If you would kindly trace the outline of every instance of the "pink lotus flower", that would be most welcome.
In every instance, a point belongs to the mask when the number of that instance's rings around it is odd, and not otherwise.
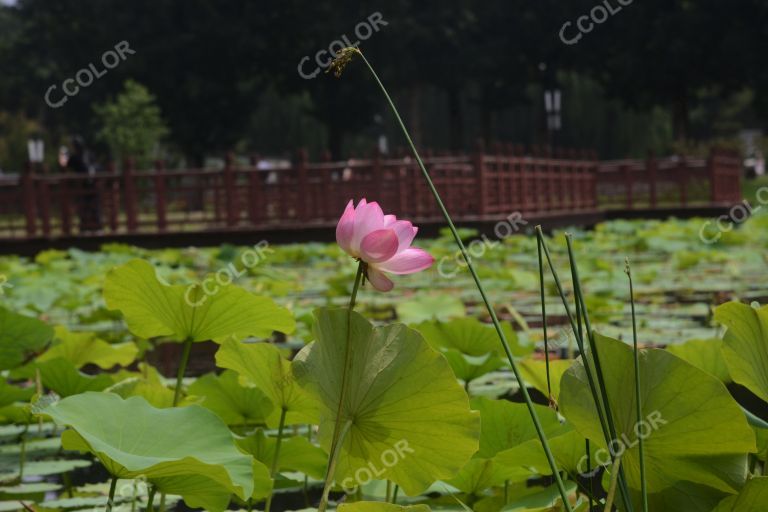
[[[377,202],[369,203],[363,198],[355,208],[352,200],[349,201],[336,229],[337,244],[349,255],[364,262],[366,266],[366,277],[377,290],[387,292],[393,288],[393,282],[383,273],[402,274],[410,274],[426,269],[434,263],[434,258],[424,250],[410,246],[418,230],[410,221],[399,220],[393,215],[385,215]]]

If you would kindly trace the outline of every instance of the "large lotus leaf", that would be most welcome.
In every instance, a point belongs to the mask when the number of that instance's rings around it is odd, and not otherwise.
[[[215,412],[227,425],[248,425],[265,423],[265,419],[274,408],[270,399],[259,388],[240,386],[238,375],[235,371],[227,370],[220,375],[208,374],[199,378],[189,386],[189,395],[202,398],[200,405]]]
[[[716,308],[714,318],[728,328],[723,338],[723,356],[734,381],[746,387],[763,400],[768,402],[768,305],[757,309],[745,304],[730,302]]]
[[[642,420],[638,423],[636,416],[633,349],[622,342],[596,334],[608,397],[617,431],[613,449],[626,447],[622,459],[629,487],[640,488],[637,440],[639,434],[644,436],[647,481],[649,492],[661,491],[683,480],[704,485],[733,493],[743,484],[746,474],[746,453],[756,451],[754,436],[740,408],[720,380],[661,349],[644,350],[640,352],[640,365]],[[563,413],[579,432],[601,447],[606,448],[594,403],[591,398],[583,365],[579,360],[562,376],[560,402]]]
[[[61,358],[35,363],[40,372],[41,380],[44,387],[55,392],[62,397],[66,397],[89,391],[100,391],[105,389],[113,384],[112,377],[108,374],[88,375],[81,372],[69,361]]]
[[[681,344],[673,344],[666,347],[667,351],[685,360],[695,366],[713,375],[723,382],[728,384],[732,380],[729,373],[728,368],[722,354],[723,342],[718,339],[693,339]]]
[[[333,430],[339,410],[342,425],[349,425],[342,444],[335,479],[344,485],[348,479],[354,481],[355,472],[375,464],[377,477],[394,481],[409,495],[418,494],[435,480],[453,477],[478,449],[479,429],[479,414],[470,410],[467,396],[460,386],[443,356],[429,346],[419,333],[400,324],[374,328],[362,315],[341,309],[320,309],[315,311],[316,320],[313,329],[316,341],[302,349],[294,360],[294,372],[299,382],[314,394],[322,404],[320,427],[320,443],[329,450]],[[341,404],[341,386],[345,370],[347,391]]]
[[[357,502],[348,504],[345,503],[338,506],[338,512],[430,512],[431,509],[426,505],[421,504],[417,505],[403,506],[381,502]]]
[[[477,495],[481,495],[486,490],[501,484],[513,477],[510,473],[508,469],[495,464],[494,460],[486,458],[473,458],[453,477],[447,480],[448,484],[465,493]],[[519,479],[523,479],[531,475],[527,474]]]
[[[53,335],[53,329],[42,321],[14,313],[0,306],[0,371],[12,369],[19,366],[39,352],[49,343]]]
[[[68,360],[78,369],[91,362],[103,369],[109,369],[116,365],[127,366],[134,361],[138,353],[138,347],[132,342],[128,342],[116,344],[110,344],[103,340],[97,338],[94,333],[86,332],[80,332],[76,333],[70,332],[63,326],[56,326],[55,331],[55,342],[48,350],[38,357],[36,361],[46,361],[59,358]]]
[[[537,490],[524,496],[517,498],[512,498],[508,504],[501,509],[504,512],[546,512],[564,511],[562,504],[562,500],[557,486],[553,484],[545,488],[536,488]],[[570,494],[576,490],[576,484],[573,482],[566,482],[566,491]],[[580,503],[572,508],[574,512],[588,509],[588,504]]]
[[[231,493],[228,487],[209,477],[197,474],[187,474],[176,476],[155,478],[150,481],[155,486],[159,492],[174,495],[182,496],[186,504],[191,508],[201,508],[207,511],[226,511],[231,499]],[[259,500],[266,498],[272,490],[272,484],[267,467],[257,461],[253,461],[254,487],[251,498]]]
[[[506,361],[494,353],[489,353],[482,356],[469,356],[455,349],[437,349],[442,352],[454,373],[457,378],[467,383],[479,378],[506,365]]]
[[[750,479],[745,486],[737,496],[729,497],[723,500],[712,512],[764,512],[768,507],[768,477],[764,476]]]
[[[565,471],[575,479],[576,475],[589,473],[593,468],[587,464],[588,460],[586,456],[586,443],[584,438],[567,424],[555,431],[548,432],[548,443],[559,470]],[[552,475],[551,469],[538,439],[532,439],[500,452],[494,458],[497,466],[505,469],[517,476],[544,475]],[[591,461],[595,460],[597,448],[592,442],[590,446]]]
[[[488,353],[502,353],[502,347],[495,329],[492,325],[485,324],[472,317],[458,318],[446,322],[438,321],[424,322],[414,326],[424,337],[427,342],[436,349],[454,349],[471,356],[482,356]],[[522,356],[531,352],[534,347],[520,346],[516,333],[508,322],[501,322],[502,329],[509,343],[513,354],[517,356]]]
[[[547,396],[546,361],[529,358],[527,358],[518,362],[518,367],[527,386],[531,386]],[[553,397],[556,399],[560,396],[560,381],[563,374],[574,363],[570,360],[550,360],[549,366],[550,378],[550,386]]]
[[[269,426],[274,428],[278,426],[282,409],[286,411],[285,424],[316,423],[318,404],[296,382],[291,363],[282,356],[278,348],[268,343],[244,343],[228,338],[216,352],[216,362],[219,367],[231,369],[240,374],[243,379],[265,394],[274,407],[267,412],[266,421]]]
[[[278,471],[297,471],[321,480],[324,478],[328,457],[327,453],[304,437],[294,436],[284,438],[281,442],[278,464]],[[237,439],[238,446],[268,467],[272,467],[277,442],[276,438],[267,436],[262,429],[258,429],[253,433],[243,439]]]
[[[29,387],[27,388],[22,388],[9,384],[5,380],[0,378],[0,408],[18,402],[25,402],[29,400],[35,392],[34,388]]]
[[[124,398],[128,398],[134,396],[140,396],[146,399],[152,406],[160,408],[174,407],[174,391],[166,386],[164,379],[155,368],[145,363],[139,363],[139,372],[132,372],[124,370],[114,373],[114,379],[118,382],[105,390],[116,394]],[[185,396],[178,405],[184,404],[188,401]]]
[[[648,502],[649,510],[655,512],[710,512],[726,497],[731,494],[714,488],[683,481],[680,481],[662,491],[648,494]],[[629,490],[633,496],[633,503],[639,503],[641,499],[639,491],[633,489]]]
[[[269,298],[256,296],[235,285],[226,285],[207,286],[205,291],[203,285],[167,285],[159,280],[153,266],[146,261],[136,259],[109,271],[104,284],[104,298],[108,307],[122,312],[130,330],[137,336],[144,338],[170,336],[179,341],[190,339],[197,341],[213,340],[219,342],[232,335],[239,337],[254,336],[264,337],[275,331],[290,333],[295,327],[295,323],[289,311],[278,306]]]
[[[412,300],[400,301],[395,305],[398,319],[404,323],[411,324],[433,319],[442,320],[448,320],[452,318],[465,316],[465,308],[463,303],[458,297],[447,294],[441,294],[439,295],[424,295]]]
[[[126,400],[114,394],[90,392],[70,397],[42,408],[38,413],[50,416],[57,424],[71,427],[63,436],[62,443],[65,448],[92,452],[113,476],[120,478],[135,478],[143,475],[150,482],[157,478],[197,475],[210,479],[242,498],[250,496],[254,488],[252,458],[241,453],[236,447],[232,435],[226,426],[213,412],[196,405],[181,408],[159,409],[153,407],[141,397],[132,397]]]
[[[471,408],[480,412],[481,416],[481,428],[480,445],[477,456],[490,458],[503,451],[533,439],[538,440],[538,436],[526,404],[478,397],[471,400]],[[545,433],[550,435],[563,429],[556,412],[547,407],[534,404],[534,408]]]

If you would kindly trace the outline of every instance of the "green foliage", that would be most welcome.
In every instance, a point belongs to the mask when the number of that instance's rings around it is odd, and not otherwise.
[[[132,80],[127,80],[124,84],[124,90],[113,100],[100,105],[94,106],[94,111],[101,126],[97,136],[108,145],[113,156],[117,161],[127,157],[133,157],[143,166],[147,165],[151,157],[157,152],[160,141],[168,134],[168,130],[161,117],[161,113],[155,98],[146,87]]]
[[[763,400],[768,402],[768,306],[757,308],[735,302],[731,302],[718,307],[715,312],[715,320],[725,325],[728,329],[723,338],[723,356],[734,381],[745,386]]]
[[[336,473],[336,482],[349,487],[348,480],[354,482],[355,471],[368,465],[370,461],[388,461],[378,465],[381,476],[398,484],[409,495],[418,494],[436,480],[453,476],[478,448],[479,416],[470,411],[467,396],[458,384],[445,359],[427,344],[417,332],[399,323],[375,328],[361,315],[351,312],[350,361],[347,367],[348,391],[340,409],[341,421],[350,425],[341,447],[341,454]],[[300,384],[306,387],[322,405],[320,425],[320,444],[328,450],[339,405],[342,376],[345,370],[345,341],[347,337],[348,311],[337,309],[318,309],[315,313],[314,335],[316,340],[299,352],[294,360],[294,372]],[[450,445],[451,451],[442,450]]]
[[[231,492],[243,498],[250,497],[254,487],[252,461],[236,449],[232,435],[221,420],[213,413],[199,406],[165,409],[156,409],[139,396],[125,400],[115,394],[90,392],[67,398],[42,408],[38,413],[51,418],[58,424],[69,427],[63,437],[63,447],[93,453],[114,477],[123,478],[144,477],[161,491],[183,495],[190,507],[203,506],[210,510],[225,510]]]

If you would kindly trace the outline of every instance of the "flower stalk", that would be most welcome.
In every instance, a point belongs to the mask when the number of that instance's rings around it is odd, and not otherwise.
[[[515,362],[510,346],[497,317],[496,312],[487,295],[465,246],[430,176],[390,95],[373,68],[361,51],[357,48],[350,47],[341,50],[329,69],[338,77],[346,66],[355,55],[359,56],[365,64],[377,84],[381,90],[411,150],[429,188],[451,232],[484,303],[518,383],[543,449],[565,507],[568,512],[572,512],[572,508],[568,499],[568,493],[565,487],[542,426],[534,407],[523,378]]]

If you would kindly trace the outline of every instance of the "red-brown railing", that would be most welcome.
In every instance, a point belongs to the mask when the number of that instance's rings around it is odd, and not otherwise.
[[[21,239],[179,232],[198,232],[333,226],[348,199],[365,197],[378,200],[387,209],[420,222],[442,218],[413,158],[387,158],[377,155],[367,159],[338,162],[309,163],[301,151],[289,168],[261,170],[255,164],[239,165],[229,156],[221,169],[165,170],[160,162],[151,170],[136,171],[128,160],[119,172],[113,168],[90,176],[75,174],[37,174],[29,171],[19,177],[0,177],[0,239]],[[521,156],[510,146],[497,146],[492,153],[479,150],[465,156],[429,156],[424,160],[446,204],[457,221],[496,220],[516,211],[540,216],[594,213],[607,209],[682,207],[695,204],[718,205],[739,202],[741,165],[736,154],[717,151],[705,161],[693,159],[601,162],[588,155],[546,156]]]

